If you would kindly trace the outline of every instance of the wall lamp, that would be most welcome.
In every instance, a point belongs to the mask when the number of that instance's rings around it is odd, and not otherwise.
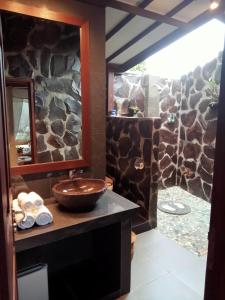
[[[221,0],[210,0],[210,9],[213,10],[217,9],[219,7]]]

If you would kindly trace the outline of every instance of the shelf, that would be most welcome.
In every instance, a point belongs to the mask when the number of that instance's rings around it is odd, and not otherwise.
[[[52,224],[40,227],[36,226],[31,229],[18,231],[15,235],[15,243],[16,251],[18,252],[41,246],[63,239],[90,231],[114,223],[119,222],[125,218],[133,215],[137,211],[138,207],[137,205],[111,191],[107,190],[101,197],[97,203],[96,207],[92,211],[83,213],[74,213],[66,211],[57,204],[54,199],[46,200],[47,206],[53,215],[54,220]]]

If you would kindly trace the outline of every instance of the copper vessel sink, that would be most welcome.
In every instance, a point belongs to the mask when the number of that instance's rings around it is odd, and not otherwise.
[[[104,180],[99,179],[83,178],[78,178],[72,179],[62,181],[54,185],[52,189],[55,198],[57,202],[69,210],[81,210],[90,209],[94,207],[97,201],[100,197],[106,190],[106,186]]]

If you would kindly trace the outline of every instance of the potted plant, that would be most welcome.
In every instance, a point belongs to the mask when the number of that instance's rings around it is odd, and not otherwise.
[[[208,80],[209,86],[207,90],[207,94],[208,96],[211,100],[210,104],[209,102],[209,107],[212,109],[216,109],[218,105],[219,95],[220,87],[218,83],[217,85],[217,83],[212,77]]]

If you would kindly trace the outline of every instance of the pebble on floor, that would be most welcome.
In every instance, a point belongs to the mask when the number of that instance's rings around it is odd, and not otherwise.
[[[158,208],[157,213],[157,227],[160,232],[165,235],[169,238],[176,241],[180,245],[200,256],[206,255],[208,246],[208,237],[210,215],[211,205],[204,200],[191,194],[179,187],[176,186],[158,191],[158,201],[162,201],[166,200],[177,201],[189,205],[191,208],[191,213],[184,215],[175,215],[162,212]]]

